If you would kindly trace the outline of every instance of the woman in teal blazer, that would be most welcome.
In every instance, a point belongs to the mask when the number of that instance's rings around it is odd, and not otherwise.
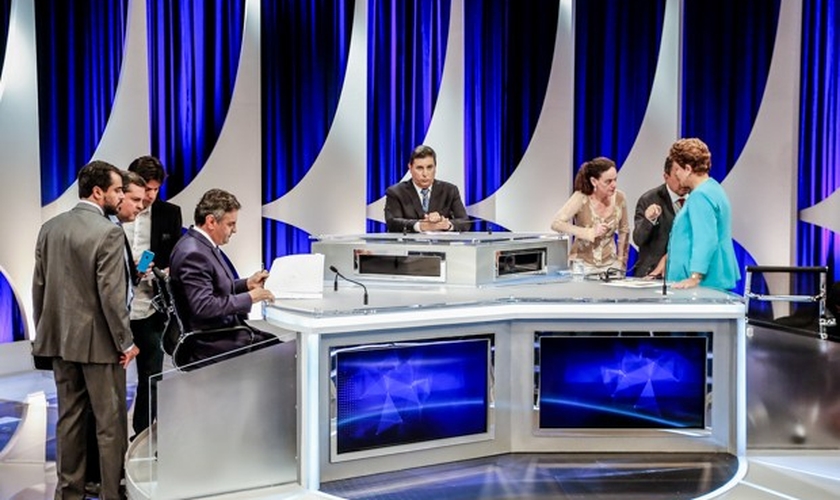
[[[711,155],[706,144],[695,138],[678,140],[671,148],[669,156],[673,162],[671,174],[676,175],[682,185],[690,188],[691,196],[675,218],[669,240],[667,280],[675,283],[673,288],[692,288],[698,285],[725,290],[733,289],[740,277],[732,239],[732,227],[731,206],[724,190],[720,184],[709,176]]]

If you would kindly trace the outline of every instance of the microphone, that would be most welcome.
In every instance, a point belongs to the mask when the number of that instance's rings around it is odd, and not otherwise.
[[[669,262],[670,260],[667,253],[666,254],[666,258],[664,271],[662,277],[662,295],[665,296],[667,295],[667,274],[669,266]]]
[[[621,279],[622,270],[620,268],[610,267],[603,272],[599,276],[600,280],[607,283],[611,282],[614,279]]]
[[[166,282],[169,278],[168,275],[156,266],[152,266],[152,271],[155,277],[162,282]]]
[[[349,282],[359,286],[363,288],[364,292],[363,299],[363,304],[368,306],[368,291],[365,285],[358,281],[348,278],[341,273],[333,264],[329,266],[330,271],[335,273],[336,278],[334,284],[334,289],[337,290],[337,281],[338,277],[339,277]]]
[[[336,292],[338,291],[338,279],[339,275],[338,271],[333,267],[335,266],[330,266],[330,270],[334,272],[335,272],[334,281],[334,285],[333,287]]]

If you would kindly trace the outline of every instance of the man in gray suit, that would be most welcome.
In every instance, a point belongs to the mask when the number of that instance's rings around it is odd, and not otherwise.
[[[46,222],[42,227],[37,241],[33,282],[33,313],[37,335],[33,345],[33,355],[51,358],[58,398],[56,499],[83,499],[86,461],[85,412],[89,404],[95,416],[102,482],[100,499],[121,499],[120,483],[127,444],[126,369],[138,352],[132,341],[126,299],[128,274],[123,231],[105,216],[115,214],[124,195],[120,171],[108,163],[93,161],[81,169],[78,176],[79,202],[73,209]]]
[[[639,250],[637,262],[635,266],[635,276],[658,278],[665,274],[665,256],[667,252],[668,241],[675,216],[682,206],[688,196],[689,189],[681,185],[678,179],[671,174],[672,161],[667,157],[664,165],[663,184],[644,193],[639,199],[636,205],[634,222],[633,239]]]

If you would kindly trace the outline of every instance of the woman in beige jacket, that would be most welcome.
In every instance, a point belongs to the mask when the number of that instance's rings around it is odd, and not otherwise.
[[[554,217],[551,228],[555,231],[572,235],[574,240],[569,253],[569,261],[583,261],[585,273],[590,274],[615,269],[626,272],[629,244],[629,224],[624,193],[616,189],[617,171],[614,161],[604,157],[599,157],[583,163],[575,178],[575,191]]]

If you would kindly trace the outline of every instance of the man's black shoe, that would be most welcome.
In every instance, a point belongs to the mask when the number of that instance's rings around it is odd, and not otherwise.
[[[98,498],[100,494],[101,488],[101,484],[93,482],[85,482],[85,496],[90,497]]]

